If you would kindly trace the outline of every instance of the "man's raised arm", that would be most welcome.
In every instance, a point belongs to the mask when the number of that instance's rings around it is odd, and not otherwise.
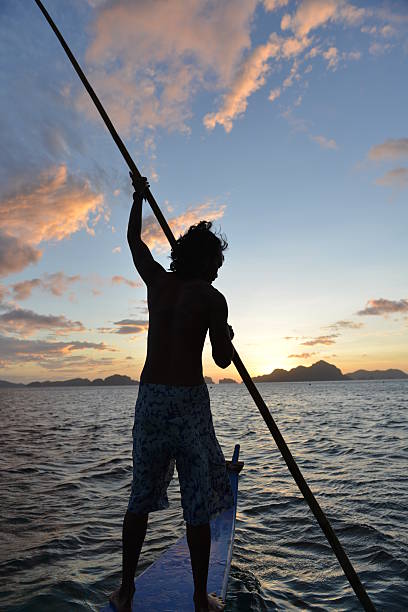
[[[158,276],[166,273],[163,267],[159,263],[155,261],[148,247],[143,241],[141,237],[142,221],[142,203],[149,185],[146,177],[135,178],[130,172],[134,189],[133,199],[133,203],[129,219],[127,235],[128,242],[136,269],[147,286],[154,283]]]

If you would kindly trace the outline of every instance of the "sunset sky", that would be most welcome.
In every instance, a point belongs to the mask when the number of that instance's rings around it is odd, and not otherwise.
[[[44,0],[47,7],[90,80],[142,174],[149,177],[152,192],[177,236],[199,219],[212,219],[230,243],[215,286],[226,296],[237,349],[252,376],[325,359],[347,372],[357,369],[408,368],[408,126],[408,5],[407,1],[288,0]],[[15,381],[104,377],[118,372],[138,379],[144,361],[147,333],[146,291],[134,268],[125,237],[132,193],[127,167],[48,24],[32,0],[2,0],[0,11],[1,166],[0,172],[0,379]],[[156,258],[168,269],[169,245],[145,204],[145,237]],[[240,380],[233,366],[223,371],[213,364],[208,343],[204,355],[204,373],[216,379],[227,376]]]

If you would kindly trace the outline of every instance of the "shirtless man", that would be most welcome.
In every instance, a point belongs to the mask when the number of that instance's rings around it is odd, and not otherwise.
[[[134,588],[134,577],[147,526],[148,513],[168,507],[167,490],[176,464],[180,482],[181,496],[194,582],[194,604],[196,612],[223,610],[223,602],[213,594],[207,594],[207,580],[211,540],[210,519],[234,504],[224,457],[213,428],[208,391],[203,379],[202,354],[205,339],[208,330],[215,364],[224,369],[229,366],[233,358],[232,329],[227,323],[228,310],[225,297],[210,285],[217,277],[227,243],[210,231],[211,223],[203,221],[191,227],[172,250],[170,273],[154,260],[147,245],[141,239],[143,197],[149,186],[145,177],[138,179],[131,175],[135,192],[128,227],[128,240],[134,263],[148,290],[149,325],[147,355],[141,376],[133,430],[133,483],[127,511],[123,521],[122,544],[122,580],[120,588],[111,595],[110,600],[118,612],[130,612]]]

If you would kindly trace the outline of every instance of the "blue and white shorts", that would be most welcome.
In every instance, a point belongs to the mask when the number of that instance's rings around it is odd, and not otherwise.
[[[233,495],[223,453],[215,435],[210,407],[208,390],[205,384],[193,386],[173,386],[161,384],[141,383],[136,404],[133,431],[133,481],[128,507],[129,512],[144,514],[169,507],[167,489],[171,480],[176,466],[179,478],[184,521],[195,526],[207,523],[215,516],[233,505]]]

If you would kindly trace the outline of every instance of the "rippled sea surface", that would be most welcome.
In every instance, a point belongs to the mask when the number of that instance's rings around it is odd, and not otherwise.
[[[127,506],[132,474],[131,435],[137,387],[0,389],[0,412],[2,431],[0,441],[0,609],[6,611],[67,611],[98,610],[120,579],[122,519]],[[378,610],[408,610],[408,382],[402,381],[260,384],[259,388],[308,483],[323,508]],[[240,485],[235,544],[226,611],[275,610],[360,610],[359,604],[330,548],[296,486],[270,434],[244,385],[213,385],[209,386],[216,434],[228,459],[236,442],[241,443],[241,457],[245,462]],[[177,479],[172,480],[169,491],[170,509],[150,516],[149,529],[138,570],[142,571],[184,532]]]

